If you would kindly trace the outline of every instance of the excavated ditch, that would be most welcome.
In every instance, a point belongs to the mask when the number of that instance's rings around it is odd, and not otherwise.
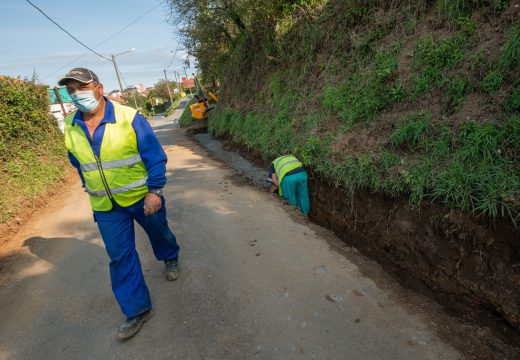
[[[402,284],[435,299],[444,306],[448,313],[461,317],[470,322],[493,329],[496,336],[514,348],[520,348],[520,242],[517,229],[506,223],[487,224],[483,221],[437,205],[427,204],[418,209],[411,207],[405,198],[391,198],[383,195],[364,192],[352,196],[343,189],[334,185],[322,175],[309,171],[309,187],[311,202],[310,220],[333,231],[344,241],[378,262]],[[243,175],[257,185],[264,186],[261,180],[266,173],[268,161],[226,138],[222,138],[225,147],[238,152],[258,167],[245,166],[241,161],[219,157],[233,167],[238,168]],[[214,155],[222,150],[215,150],[215,140],[199,131],[194,137]],[[491,340],[487,347],[493,348],[495,343]]]

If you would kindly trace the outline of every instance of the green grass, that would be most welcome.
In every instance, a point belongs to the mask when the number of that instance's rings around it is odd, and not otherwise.
[[[503,75],[499,72],[495,70],[491,70],[493,71],[488,72],[482,81],[482,87],[485,92],[490,93],[496,92],[501,86],[503,81]]]
[[[402,125],[393,132],[390,138],[390,144],[394,146],[399,146],[405,144],[414,146],[418,144],[421,139],[426,135],[430,133],[430,118],[427,114],[423,113],[417,113],[405,117],[402,122]]]
[[[367,122],[373,119],[376,114],[391,104],[399,102],[404,98],[404,91],[400,83],[394,78],[397,70],[397,53],[399,48],[397,43],[395,49],[390,52],[377,52],[375,58],[374,64],[370,69],[353,73],[347,80],[338,86],[328,85],[324,90],[322,97],[323,106],[337,113],[342,121],[346,124],[352,125],[361,122]]]
[[[178,109],[180,101],[180,97],[176,96],[174,99],[173,104],[169,107],[166,110],[164,115],[165,117],[170,116]]]
[[[440,13],[450,20],[456,20],[462,16],[467,15],[470,10],[470,7],[473,1],[463,0],[437,0],[437,6]]]
[[[459,77],[452,77],[445,80],[445,85],[450,96],[451,100],[452,109],[456,110],[462,105],[467,94],[473,91],[472,87],[466,78]]]
[[[180,118],[179,119],[179,126],[182,127],[186,127],[194,124],[195,122],[191,115],[191,111],[189,105],[193,104],[197,101],[196,100],[195,98],[191,98],[185,108]]]
[[[449,78],[446,73],[464,60],[464,50],[466,37],[459,34],[446,39],[436,44],[431,37],[422,40],[417,43],[416,52],[414,58],[414,69],[420,73],[413,78],[411,92],[412,98],[416,99],[421,96],[426,92],[432,89],[441,87],[447,83]]]
[[[267,161],[284,153],[293,153],[306,165],[340,185],[350,192],[365,191],[394,195],[408,194],[411,204],[418,205],[425,201],[435,201],[476,215],[491,218],[508,217],[515,223],[520,215],[516,200],[520,195],[520,171],[514,164],[520,154],[520,116],[512,116],[503,126],[470,122],[462,124],[456,134],[447,123],[432,125],[430,115],[423,113],[412,114],[403,118],[402,123],[391,135],[390,143],[394,146],[408,145],[414,149],[414,157],[407,162],[402,159],[399,154],[389,151],[371,152],[353,155],[333,152],[334,136],[316,133],[321,120],[319,113],[308,115],[299,127],[287,112],[281,111],[274,115],[249,113],[244,115],[230,109],[219,109],[212,116],[209,123],[210,132],[217,137],[227,133],[231,135],[234,141],[245,144],[250,149],[258,151]]]
[[[498,62],[499,68],[503,71],[508,71],[512,70],[517,67],[520,63],[520,22],[511,29],[510,35],[503,48],[503,50]]]
[[[509,98],[506,106],[509,111],[516,112],[520,111],[520,85],[513,89]]]

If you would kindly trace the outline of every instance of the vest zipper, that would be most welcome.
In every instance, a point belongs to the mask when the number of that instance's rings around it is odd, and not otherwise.
[[[96,162],[99,170],[101,179],[106,191],[109,198],[113,200],[113,196],[110,191],[107,180],[106,180],[101,163],[100,159],[95,155]]]

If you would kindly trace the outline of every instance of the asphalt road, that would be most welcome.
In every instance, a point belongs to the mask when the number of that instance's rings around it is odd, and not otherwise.
[[[156,314],[135,337],[123,343],[115,338],[116,328],[124,319],[111,293],[108,271],[108,258],[93,219],[87,197],[77,181],[67,184],[60,194],[49,199],[48,205],[36,212],[32,219],[10,242],[12,256],[0,258],[0,359],[338,359],[458,359],[460,354],[436,335],[433,323],[426,317],[404,306],[392,288],[382,284],[381,278],[368,274],[381,272],[374,263],[360,269],[353,252],[343,248],[333,235],[311,224],[268,194],[235,181],[232,171],[209,156],[206,151],[173,126],[179,112],[169,119],[155,118],[152,122],[169,158],[167,173],[169,180],[165,193],[169,220],[181,246],[182,277],[174,283],[165,281],[162,263],[155,260],[146,236],[137,226],[137,245]]]

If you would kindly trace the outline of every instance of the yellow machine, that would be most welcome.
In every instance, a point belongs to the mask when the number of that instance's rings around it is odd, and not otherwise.
[[[210,104],[204,93],[203,89],[197,78],[194,78],[197,89],[197,93],[194,97],[197,99],[197,103],[190,105],[191,115],[196,120],[204,120],[208,118],[208,113],[215,107]],[[216,103],[218,103],[218,96],[212,92],[208,90],[207,95]]]

